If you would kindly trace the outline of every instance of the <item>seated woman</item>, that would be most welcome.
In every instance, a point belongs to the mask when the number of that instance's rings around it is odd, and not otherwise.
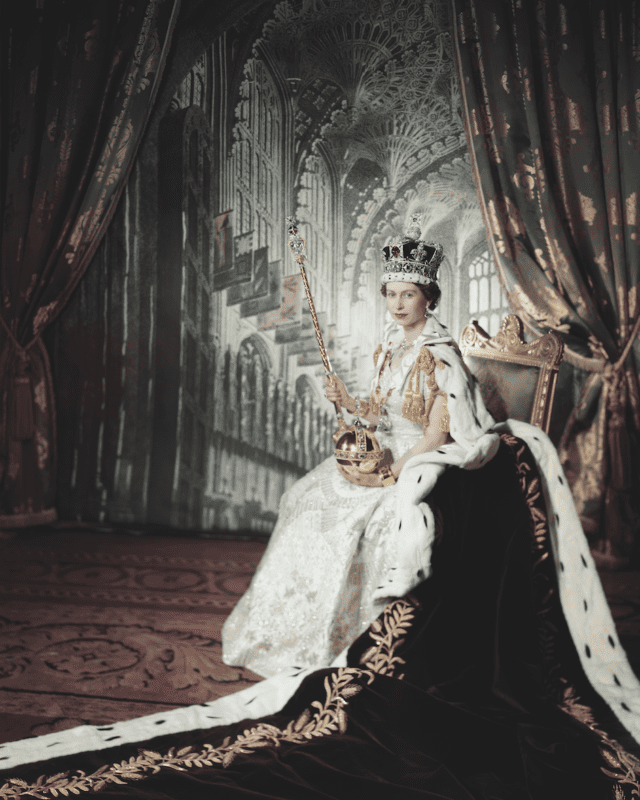
[[[461,406],[438,386],[439,372],[455,363],[455,369],[466,377],[457,348],[447,330],[431,315],[441,294],[436,279],[443,248],[433,244],[408,240],[385,248],[386,265],[381,287],[395,326],[384,345],[378,346],[374,354],[375,375],[370,398],[366,403],[351,397],[339,378],[326,379],[327,398],[374,424],[381,448],[389,449],[386,469],[368,474],[338,465],[333,455],[296,483],[282,498],[278,521],[266,551],[249,588],[227,620],[223,630],[223,660],[230,665],[243,665],[266,677],[294,667],[327,667],[379,614],[390,597],[401,596],[424,578],[425,570],[419,566],[410,582],[391,581],[397,565],[397,481],[410,458],[435,450],[456,438],[457,430],[469,434],[467,422],[455,417],[452,435],[450,420]],[[467,414],[476,417],[472,436],[476,439],[494,424],[475,388],[459,393]],[[418,536],[424,534],[424,522],[420,514]]]

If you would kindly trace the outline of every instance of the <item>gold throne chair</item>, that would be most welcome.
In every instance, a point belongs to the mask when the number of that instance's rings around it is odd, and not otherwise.
[[[481,392],[488,410],[498,422],[511,418],[527,422],[538,427],[548,434],[555,395],[558,372],[564,351],[564,343],[558,334],[551,332],[526,343],[523,337],[523,323],[517,315],[511,314],[502,321],[500,331],[492,337],[474,320],[462,330],[460,349],[466,364],[478,380]]]

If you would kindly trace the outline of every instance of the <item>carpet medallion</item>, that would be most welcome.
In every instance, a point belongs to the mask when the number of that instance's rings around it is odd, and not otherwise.
[[[118,535],[57,532],[49,535],[4,543],[0,574],[0,741],[12,741],[85,724],[103,725],[192,704],[205,703],[253,684],[260,678],[249,670],[226,666],[221,659],[221,630],[224,620],[248,585],[266,545],[261,543],[161,538],[134,538]]]

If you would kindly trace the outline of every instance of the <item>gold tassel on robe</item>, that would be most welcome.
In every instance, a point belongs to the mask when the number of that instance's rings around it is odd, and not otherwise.
[[[436,397],[443,396],[443,405],[440,420],[440,432],[450,432],[450,416],[448,410],[447,393],[439,389],[434,375],[436,367],[444,370],[445,364],[434,357],[428,347],[423,346],[418,355],[409,377],[403,399],[403,404],[401,412],[402,417],[426,429],[428,427],[430,414]],[[374,414],[379,415],[390,393],[383,397],[380,386],[380,380],[392,357],[392,350],[388,349],[378,374],[377,384],[370,396],[369,410]],[[422,373],[425,375],[426,385],[428,392],[426,403],[420,386]],[[379,345],[374,354],[374,365],[376,366],[383,347]]]
[[[436,368],[445,369],[445,364],[434,357],[428,347],[423,346],[418,355],[408,381],[401,413],[403,418],[422,426],[425,431],[428,426],[431,410],[437,396],[442,396],[444,403],[440,423],[440,431],[449,432],[450,428],[450,417],[448,411],[447,394],[438,388],[434,373]],[[426,403],[420,385],[422,373],[425,375],[426,385],[428,394]]]

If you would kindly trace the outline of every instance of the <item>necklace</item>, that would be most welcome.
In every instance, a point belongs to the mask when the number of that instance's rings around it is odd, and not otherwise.
[[[407,344],[406,341],[406,336],[404,340],[399,346],[399,350],[400,348],[403,352],[412,348],[415,344],[417,340],[417,339],[413,340],[411,343]]]

